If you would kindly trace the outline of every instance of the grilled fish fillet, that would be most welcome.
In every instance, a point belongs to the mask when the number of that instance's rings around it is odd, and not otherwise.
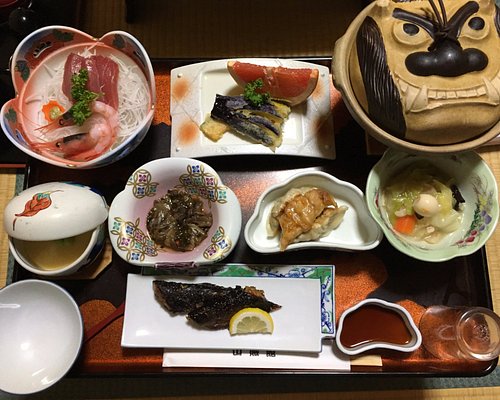
[[[175,314],[187,314],[187,319],[206,329],[224,329],[228,327],[230,319],[235,313],[244,308],[249,307],[259,308],[267,312],[278,310],[281,306],[271,302],[266,299],[263,291],[251,286],[243,287],[239,286],[233,287],[225,287],[209,283],[192,284],[158,280],[153,280],[153,289],[156,300],[168,311]]]

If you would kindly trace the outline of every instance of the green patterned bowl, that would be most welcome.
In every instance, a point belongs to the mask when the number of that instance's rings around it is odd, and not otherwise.
[[[483,246],[493,233],[497,224],[499,215],[498,198],[498,190],[496,180],[491,170],[478,154],[474,152],[442,155],[414,155],[394,149],[389,149],[372,169],[368,176],[366,188],[366,199],[369,211],[383,231],[385,236],[394,247],[403,253],[420,260],[432,262],[441,262],[460,256],[472,254]],[[430,244],[420,241],[414,241],[394,230],[383,207],[382,191],[398,173],[405,169],[423,162],[428,162],[443,174],[452,179],[457,186],[465,201],[464,212],[460,228],[454,232],[449,234],[438,243]]]
[[[163,158],[148,162],[132,173],[122,191],[114,198],[110,207],[108,221],[109,236],[113,247],[119,256],[129,263],[137,266],[189,268],[198,265],[217,262],[228,256],[236,245],[240,234],[242,217],[240,203],[232,190],[225,186],[214,169],[205,163],[194,159],[184,158]],[[146,226],[146,217],[155,200],[165,195],[169,189],[182,189],[203,199],[205,210],[210,210],[213,217],[213,223],[206,238],[191,251],[182,252],[164,248],[158,245],[151,239]]]

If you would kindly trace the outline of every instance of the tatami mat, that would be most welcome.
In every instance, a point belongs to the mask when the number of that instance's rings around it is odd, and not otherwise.
[[[278,56],[284,57],[307,56],[332,56],[335,41],[345,32],[350,22],[365,5],[367,1],[355,0],[256,0],[248,1],[226,0],[141,0],[134,2],[139,5],[131,11],[135,22],[127,23],[125,19],[126,8],[124,0],[86,0],[81,2],[82,6],[80,25],[81,29],[95,36],[99,36],[111,30],[125,30],[137,37],[145,47],[151,58],[219,58],[253,56],[269,57]]]

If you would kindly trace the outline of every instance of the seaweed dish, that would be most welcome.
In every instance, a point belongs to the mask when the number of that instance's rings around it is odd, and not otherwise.
[[[152,240],[158,245],[165,248],[169,248],[178,251],[191,251],[205,239],[213,222],[213,215],[205,210],[203,201],[199,196],[188,193],[182,190],[173,189],[168,191],[167,194],[159,199],[155,200],[154,205],[148,213],[147,218],[147,228]]]

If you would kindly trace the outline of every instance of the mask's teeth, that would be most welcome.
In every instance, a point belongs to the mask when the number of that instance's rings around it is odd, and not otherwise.
[[[410,86],[408,88],[406,96],[406,110],[419,111],[425,109],[428,105],[428,89],[425,84],[420,90],[417,88]]]
[[[495,78],[493,82],[483,77],[483,81],[486,87],[486,90],[489,100],[495,104],[499,104],[500,102],[500,79],[496,78]]]

